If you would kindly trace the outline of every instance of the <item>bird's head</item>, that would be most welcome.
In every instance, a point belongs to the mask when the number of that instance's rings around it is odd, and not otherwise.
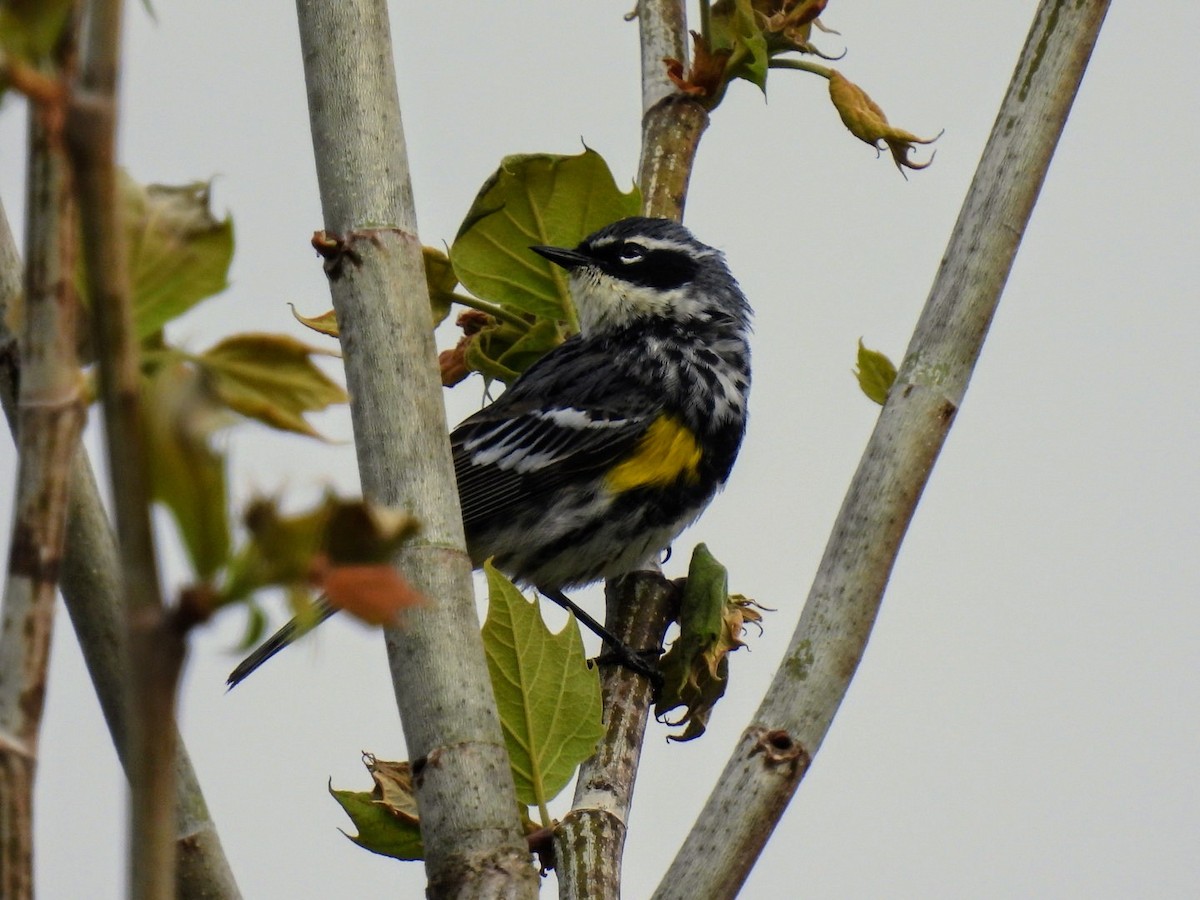
[[[643,319],[667,319],[685,327],[729,327],[743,332],[748,326],[749,307],[720,252],[696,240],[688,229],[668,219],[633,217],[616,221],[585,238],[573,249],[537,245],[530,249],[570,272],[570,288],[584,335],[592,335],[625,327]]]

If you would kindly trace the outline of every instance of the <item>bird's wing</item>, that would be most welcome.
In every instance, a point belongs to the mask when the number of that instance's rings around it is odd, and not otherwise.
[[[503,512],[507,508],[553,494],[561,485],[585,473],[603,471],[628,454],[646,432],[654,412],[633,414],[597,409],[561,406],[530,409],[510,415],[490,407],[462,424],[452,433],[452,447],[464,521],[469,534],[473,525]]]
[[[466,533],[516,505],[543,500],[583,473],[603,471],[632,450],[662,408],[661,397],[630,377],[626,369],[610,365],[611,347],[576,335],[543,356],[494,402],[462,423],[450,434]]]

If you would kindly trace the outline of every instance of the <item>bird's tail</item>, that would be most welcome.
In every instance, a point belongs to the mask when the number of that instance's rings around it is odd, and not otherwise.
[[[238,665],[227,678],[228,690],[233,688],[281,650],[331,617],[338,610],[325,598],[321,597],[313,605],[311,610],[293,618],[259,646]]]

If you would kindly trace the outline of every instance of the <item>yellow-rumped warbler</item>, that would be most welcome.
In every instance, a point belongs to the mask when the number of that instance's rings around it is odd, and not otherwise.
[[[750,375],[749,327],[750,307],[718,251],[697,241],[686,228],[669,220],[637,217],[620,220],[585,238],[576,248],[532,247],[535,252],[567,270],[581,332],[540,358],[492,404],[464,421],[450,434],[468,551],[476,568],[491,557],[496,568],[562,604],[564,590],[630,572],[662,550],[703,510],[727,480],[745,432]],[[243,662],[228,678],[232,687],[301,633],[293,621]]]

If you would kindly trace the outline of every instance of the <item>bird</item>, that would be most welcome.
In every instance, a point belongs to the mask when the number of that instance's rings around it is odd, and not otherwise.
[[[752,310],[720,251],[697,240],[685,226],[664,218],[628,217],[598,229],[574,247],[534,246],[529,249],[566,271],[580,330],[534,363],[493,402],[459,424],[450,435],[468,553],[476,569],[487,560],[515,581],[568,608],[610,643],[615,639],[565,595],[566,591],[628,573],[655,559],[706,507],[727,482],[746,432],[751,371],[749,342]],[[268,659],[336,610],[321,602],[315,614],[292,620],[248,657],[228,677],[231,688]],[[621,646],[620,660],[635,669],[640,664]]]

